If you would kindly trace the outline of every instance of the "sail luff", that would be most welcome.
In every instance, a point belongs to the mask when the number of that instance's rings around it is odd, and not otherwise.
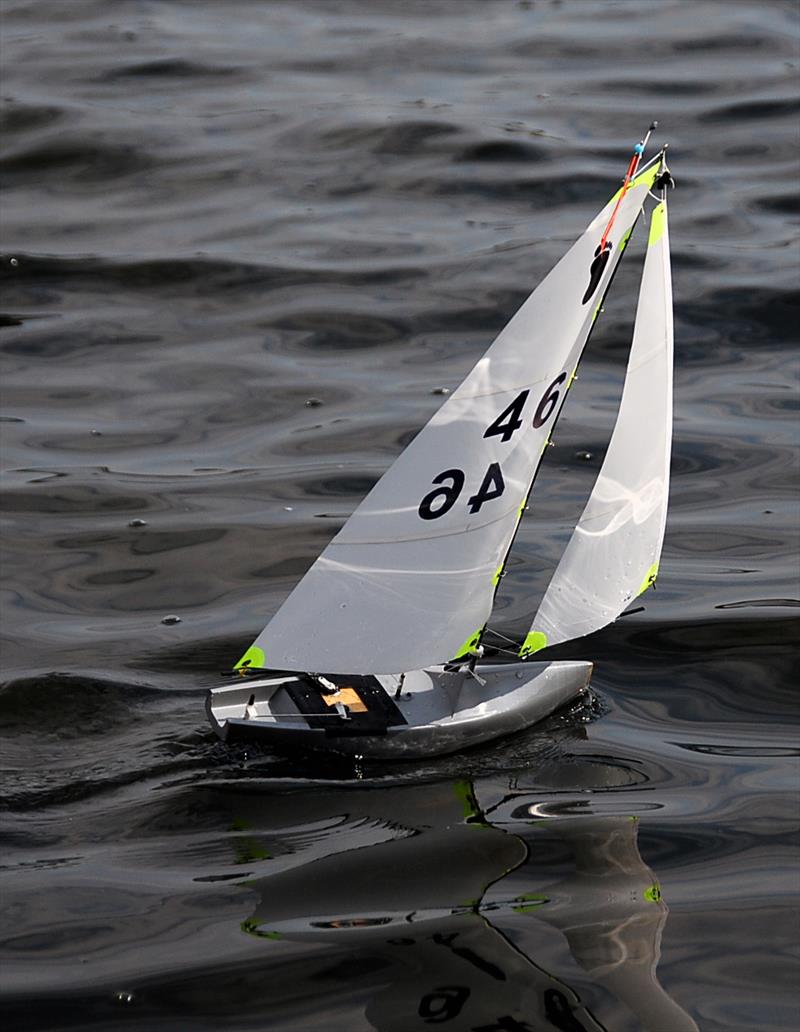
[[[465,379],[372,489],[242,658],[260,666],[343,674],[391,674],[449,660],[485,625],[492,607],[499,572],[518,524],[532,477],[584,345],[630,229],[639,214],[656,172],[654,167],[636,177],[618,207],[610,259],[589,276],[598,238],[619,198],[613,197],[517,312]]]
[[[585,508],[543,598],[520,654],[524,658],[544,647],[592,633],[615,620],[630,602],[655,582],[666,524],[672,430],[672,362],[673,344],[672,303],[666,201],[664,197],[652,214],[633,339],[618,415],[605,460]]]

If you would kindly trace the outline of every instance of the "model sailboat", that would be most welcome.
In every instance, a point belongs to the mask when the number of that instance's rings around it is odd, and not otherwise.
[[[583,636],[610,623],[655,580],[666,518],[671,437],[672,311],[666,193],[670,179],[663,150],[647,167],[638,167],[649,133],[635,149],[622,187],[526,301],[462,383],[371,490],[235,667],[242,679],[208,693],[207,710],[212,726],[226,740],[257,738],[276,745],[330,749],[365,756],[417,756],[451,752],[531,725],[578,695],[589,684],[591,662],[519,662],[476,665],[499,584],[542,457],[617,266],[648,197],[654,200],[634,334],[618,418],[601,472],[519,653],[523,661],[545,646]]]

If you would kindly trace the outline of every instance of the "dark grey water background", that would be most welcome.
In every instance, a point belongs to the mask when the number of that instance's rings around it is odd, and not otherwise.
[[[2,45],[4,598],[2,893],[2,1011],[11,1029],[498,1029],[515,1015],[529,1029],[676,1030],[642,1018],[660,985],[703,1031],[775,1032],[797,1028],[796,736],[797,444],[798,5],[790,2],[471,2],[3,0]],[[611,629],[556,653],[596,659],[596,707],[478,752],[410,767],[349,769],[223,749],[203,721],[203,692],[241,653],[359,499],[439,403],[434,389],[455,386],[512,312],[618,186],[631,146],[656,117],[679,185],[671,199],[676,321],[676,413],[672,505],[658,590]],[[628,258],[586,359],[521,538],[493,626],[520,637],[602,459],[631,329],[639,262]],[[648,931],[644,957],[613,952],[627,918]],[[610,890],[600,852],[617,835],[629,857]],[[455,986],[470,999],[451,1021],[440,1020]]]

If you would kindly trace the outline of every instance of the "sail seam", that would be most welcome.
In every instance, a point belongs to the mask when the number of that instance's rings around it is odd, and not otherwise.
[[[450,402],[465,400],[472,400],[478,398],[492,397],[513,391],[517,391],[544,383],[549,383],[552,378],[552,374],[558,371],[557,367],[552,370],[539,379],[529,380],[496,390],[472,393],[454,393],[451,398]]]
[[[465,528],[428,534],[402,537],[396,536],[378,539],[371,539],[359,538],[355,540],[341,541],[335,538],[330,542],[329,547],[333,546],[344,547],[366,545],[376,545],[397,544],[406,542],[441,539],[458,537],[478,531],[507,519],[509,515],[517,511],[521,507],[516,503],[513,507],[507,509],[497,517],[491,520]]]

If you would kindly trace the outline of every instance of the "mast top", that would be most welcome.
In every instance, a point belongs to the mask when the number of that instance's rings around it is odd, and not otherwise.
[[[608,239],[622,201],[625,196],[638,169],[639,163],[652,133],[659,123],[654,120],[650,125],[646,134],[634,148],[618,199],[602,235],[597,253],[601,255],[609,248]]]

